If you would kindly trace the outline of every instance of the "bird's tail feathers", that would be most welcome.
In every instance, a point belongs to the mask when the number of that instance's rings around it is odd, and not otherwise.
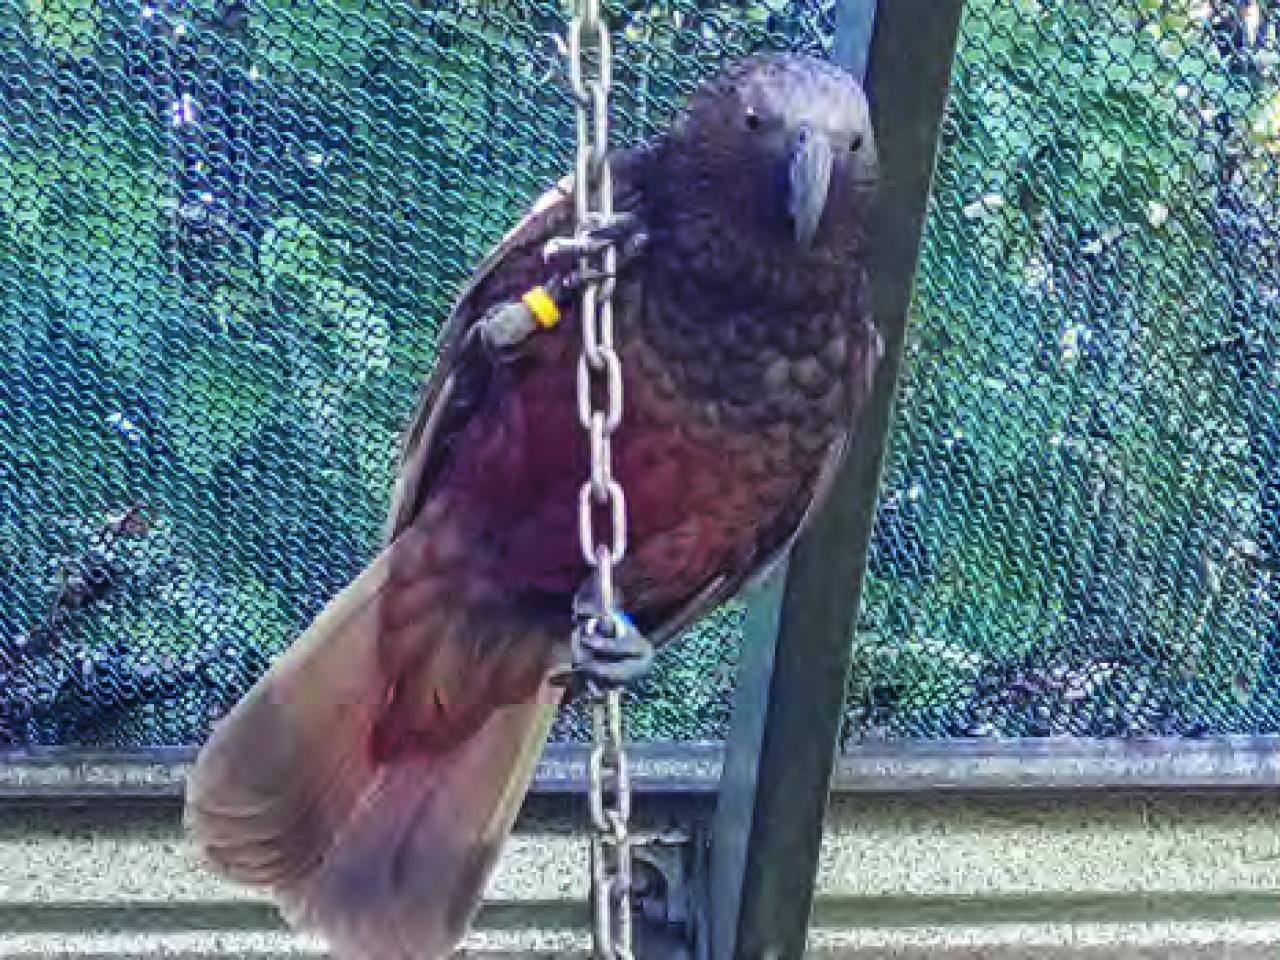
[[[321,933],[341,960],[424,960],[447,955],[466,930],[522,801],[563,691],[546,681],[549,646],[535,635],[495,638],[494,629],[513,629],[445,576],[402,579],[396,552],[414,546],[398,542],[385,549],[323,612],[213,731],[188,780],[185,822],[197,851],[214,869],[236,882],[268,888],[294,925]]]

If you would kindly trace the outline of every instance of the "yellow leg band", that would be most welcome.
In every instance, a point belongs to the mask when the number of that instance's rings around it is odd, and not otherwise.
[[[544,328],[550,328],[556,325],[561,317],[559,309],[554,301],[543,287],[539,286],[531,289],[523,295],[522,300],[528,306],[540,326]]]

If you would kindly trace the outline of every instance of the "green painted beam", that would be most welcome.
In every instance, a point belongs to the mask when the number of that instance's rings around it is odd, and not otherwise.
[[[883,174],[879,211],[872,227],[872,286],[875,315],[887,348],[869,403],[829,502],[790,554],[785,571],[752,603],[718,808],[712,830],[708,915],[713,960],[790,960],[803,956],[814,893],[815,875],[850,668],[852,628],[859,603],[902,357],[907,315],[917,265],[940,124],[946,101],[963,0],[893,0],[871,7],[875,0],[844,0],[839,5],[834,56],[855,71],[864,61]]]

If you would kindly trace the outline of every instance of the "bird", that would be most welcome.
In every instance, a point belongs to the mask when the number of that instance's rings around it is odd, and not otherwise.
[[[579,545],[578,496],[591,461],[576,402],[581,277],[552,254],[555,240],[575,232],[572,173],[544,193],[478,265],[456,299],[404,431],[386,526],[375,554],[212,729],[187,778],[183,825],[201,863],[230,881],[267,891],[293,929],[317,933],[341,960],[424,960],[449,955],[465,938],[521,806],[559,706],[574,692],[562,679],[575,608],[593,581]],[[826,500],[872,386],[884,347],[871,311],[869,235],[881,173],[866,95],[856,78],[831,62],[803,53],[756,53],[728,63],[698,85],[663,131],[610,153],[615,215],[594,228],[621,249],[612,301],[626,406],[612,444],[613,474],[626,493],[629,545],[615,572],[619,606],[644,640],[659,646],[772,569]]]

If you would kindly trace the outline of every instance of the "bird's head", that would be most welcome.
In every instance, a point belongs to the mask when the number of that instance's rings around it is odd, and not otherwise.
[[[670,136],[685,176],[715,207],[718,216],[743,238],[772,249],[797,253],[842,253],[857,245],[865,230],[868,204],[878,177],[877,153],[867,100],[860,85],[849,73],[826,61],[800,54],[771,54],[745,59],[708,81],[696,91]]]

